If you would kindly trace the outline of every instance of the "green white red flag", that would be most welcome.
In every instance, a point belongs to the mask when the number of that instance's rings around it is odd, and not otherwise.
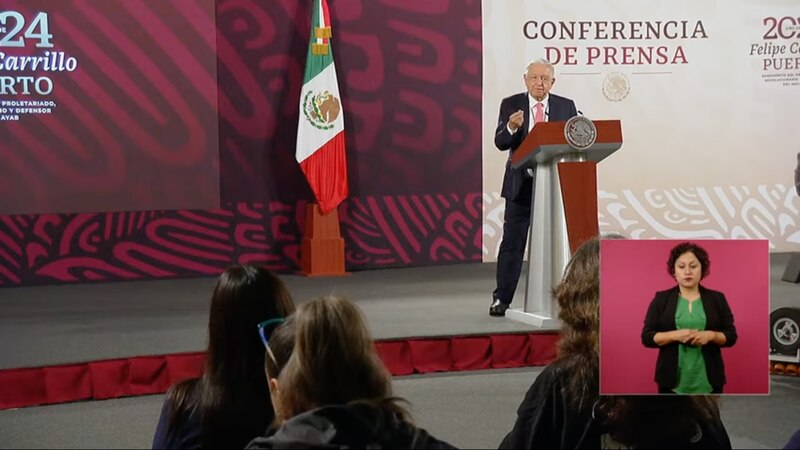
[[[313,0],[312,24],[311,33],[300,100],[300,111],[296,150],[296,158],[309,183],[323,213],[334,210],[349,194],[347,174],[344,127],[344,118],[331,46],[331,27],[329,10],[327,0]]]

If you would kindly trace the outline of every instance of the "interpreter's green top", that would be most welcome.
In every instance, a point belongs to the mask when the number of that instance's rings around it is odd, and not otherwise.
[[[681,394],[708,394],[712,392],[712,387],[709,383],[701,347],[685,344],[679,344],[678,365],[678,384],[672,391]],[[691,302],[691,312],[690,303],[687,299],[679,296],[675,319],[677,329],[691,329],[701,331],[706,329],[706,315],[700,298]]]

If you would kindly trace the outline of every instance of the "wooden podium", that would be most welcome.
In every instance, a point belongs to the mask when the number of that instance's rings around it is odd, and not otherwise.
[[[539,122],[511,157],[512,167],[525,170],[534,178],[534,194],[532,199],[531,220],[529,235],[528,268],[524,309],[507,309],[506,317],[539,327],[547,328],[558,327],[557,311],[552,298],[552,289],[560,282],[571,255],[582,242],[599,234],[598,219],[596,164],[610,155],[622,146],[621,122],[617,120],[592,121],[595,129],[594,141],[584,149],[568,141],[565,127],[571,122]],[[589,120],[579,116],[585,125]]]

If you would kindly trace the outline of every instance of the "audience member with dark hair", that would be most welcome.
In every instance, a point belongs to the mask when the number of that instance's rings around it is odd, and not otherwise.
[[[708,396],[599,396],[599,240],[593,239],[586,242],[578,249],[568,265],[561,283],[553,291],[560,308],[559,315],[562,325],[557,359],[538,376],[518,409],[518,416],[513,428],[501,443],[500,448],[732,448],[720,418],[715,398]]]
[[[274,416],[265,375],[265,350],[259,337],[259,323],[271,319],[285,317],[293,312],[294,305],[286,287],[276,275],[265,269],[250,265],[233,265],[219,277],[211,299],[208,327],[208,344],[202,377],[184,381],[175,385],[168,391],[154,437],[153,448],[242,448],[254,437],[261,435]]]
[[[723,293],[705,288],[700,283],[710,272],[710,259],[705,249],[695,243],[685,242],[672,247],[667,263],[667,271],[678,283],[673,288],[656,293],[647,311],[641,336],[643,346],[659,349],[654,378],[660,393],[697,394],[722,393],[726,380],[721,348],[733,346],[737,339],[733,313]]]
[[[275,384],[270,383],[279,427],[268,436],[255,439],[247,448],[453,448],[447,444],[432,437],[424,430],[414,426],[407,411],[392,393],[390,376],[380,360],[362,314],[355,305],[344,299],[330,296],[311,301],[300,306],[294,316],[295,334],[294,351]]]

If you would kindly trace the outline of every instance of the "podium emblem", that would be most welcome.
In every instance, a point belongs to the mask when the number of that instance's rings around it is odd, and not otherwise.
[[[597,136],[597,131],[593,121],[581,115],[573,117],[566,122],[564,129],[564,133],[568,144],[573,148],[577,150],[584,150],[590,147],[595,143]]]

